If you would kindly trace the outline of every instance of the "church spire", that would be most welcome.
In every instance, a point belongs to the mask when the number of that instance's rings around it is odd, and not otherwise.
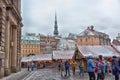
[[[58,34],[58,29],[57,20],[57,16],[55,11],[55,19],[54,30],[54,36],[58,36],[59,32]]]

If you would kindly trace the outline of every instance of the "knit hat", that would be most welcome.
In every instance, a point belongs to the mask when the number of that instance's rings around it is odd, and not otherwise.
[[[117,56],[113,56],[112,58],[117,58]]]
[[[89,59],[93,59],[93,56],[88,56]]]

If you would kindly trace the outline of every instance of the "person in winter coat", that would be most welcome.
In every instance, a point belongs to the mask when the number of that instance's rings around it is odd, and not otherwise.
[[[103,59],[102,55],[99,55],[99,60],[97,68],[98,66],[97,79],[98,80],[104,80],[104,71],[105,71],[104,67],[105,69]]]
[[[93,60],[93,56],[89,56],[88,58],[87,65],[87,69],[89,76],[89,80],[95,80],[95,73],[94,72],[95,64]]]
[[[31,70],[33,71],[35,67],[35,63],[33,61],[31,64]]]
[[[112,67],[112,73],[115,77],[115,80],[119,80],[120,69],[117,58],[116,56],[113,56]]]
[[[64,68],[64,64],[62,60],[61,61],[60,65],[61,65],[60,69],[61,73],[61,77],[63,77]]]
[[[28,62],[27,64],[28,72],[30,69],[30,62]]]
[[[71,65],[72,67],[73,75],[75,75],[75,72],[77,63],[74,61],[73,60]]]
[[[66,72],[65,76],[67,76],[67,73],[70,77],[70,64],[68,60],[66,60],[65,63],[65,72]]]
[[[60,68],[61,70],[61,59],[58,63],[58,70],[61,71]]]
[[[120,66],[120,57],[118,60],[119,68]]]
[[[107,61],[103,58],[104,70],[104,77],[107,72]]]
[[[109,62],[107,62],[107,72],[108,74],[112,72],[112,70],[111,63]]]
[[[80,76],[84,76],[84,66],[83,62],[84,64],[83,60],[80,60],[79,67],[80,72],[79,73]]]

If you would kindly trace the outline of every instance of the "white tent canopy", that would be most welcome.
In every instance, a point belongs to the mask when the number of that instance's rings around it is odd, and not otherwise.
[[[74,51],[68,51],[64,50],[66,51],[62,50],[64,51],[61,50],[59,51],[53,51],[53,59],[72,59],[73,55],[74,55]]]
[[[116,46],[116,48],[120,53],[120,46]]]
[[[21,60],[21,62],[25,62],[36,61],[47,61],[52,60],[52,54],[38,54],[40,55],[36,55],[27,57],[23,57]]]
[[[32,61],[34,57],[32,56],[28,56],[30,57],[22,57],[21,62],[31,62]]]
[[[98,57],[98,55],[104,55],[102,56],[107,57],[118,56],[119,58],[120,54],[115,51],[111,46],[78,46],[78,49],[80,52],[84,57],[88,57],[90,54],[94,56],[94,57]]]
[[[45,60],[43,61],[52,60],[52,54],[41,54],[39,55],[35,55],[34,61],[42,61]]]

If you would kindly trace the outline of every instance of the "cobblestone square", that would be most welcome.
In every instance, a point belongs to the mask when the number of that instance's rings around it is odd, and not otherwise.
[[[79,75],[79,70],[78,72],[77,70],[75,75],[72,75],[72,71],[69,72],[71,72],[71,76],[67,77],[61,77],[60,72],[58,70],[52,69],[41,69],[31,72],[31,74],[30,74],[22,80],[89,80],[88,75],[86,72],[84,77],[83,77]],[[107,74],[105,80],[114,80],[114,75],[113,77],[111,73],[109,74]]]

